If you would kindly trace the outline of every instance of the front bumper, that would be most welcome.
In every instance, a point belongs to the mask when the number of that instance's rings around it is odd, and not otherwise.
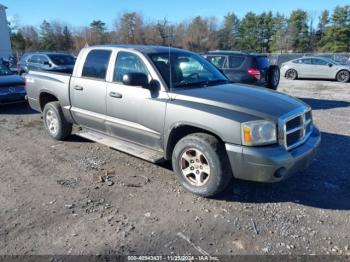
[[[26,93],[24,88],[22,87],[17,87],[13,88],[1,88],[0,91],[0,104],[8,104],[21,102],[25,102]]]
[[[290,151],[288,151],[280,145],[257,147],[248,147],[229,144],[226,144],[226,148],[232,169],[235,178],[259,182],[278,182],[297,172],[304,170],[310,165],[319,146],[321,141],[321,136],[319,131],[314,127],[314,131],[306,142],[298,147]]]

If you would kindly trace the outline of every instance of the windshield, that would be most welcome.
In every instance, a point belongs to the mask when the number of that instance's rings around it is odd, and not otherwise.
[[[153,62],[161,74],[168,87],[173,88],[183,88],[188,87],[188,88],[208,86],[221,83],[227,83],[229,82],[225,76],[216,68],[205,59],[197,55],[189,53],[183,52],[172,52],[169,57],[169,53],[163,53],[151,54],[150,57]]]
[[[6,67],[2,65],[0,65],[0,76],[13,75],[14,73]]]
[[[56,54],[52,55],[48,55],[50,59],[51,59],[54,64],[59,65],[74,65],[75,63],[75,58],[73,56],[69,55],[61,55]]]

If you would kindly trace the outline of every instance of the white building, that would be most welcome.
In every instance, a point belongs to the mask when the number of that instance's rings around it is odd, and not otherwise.
[[[0,58],[3,57],[8,58],[8,57],[11,53],[11,46],[9,30],[7,22],[6,11],[7,7],[4,6],[0,4]]]

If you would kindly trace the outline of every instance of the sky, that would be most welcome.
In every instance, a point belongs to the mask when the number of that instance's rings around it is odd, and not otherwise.
[[[165,18],[173,23],[184,21],[199,15],[207,17],[212,16],[217,16],[221,22],[223,17],[229,12],[235,12],[240,18],[250,11],[257,13],[268,11],[279,12],[286,15],[290,15],[291,11],[299,8],[303,9],[318,17],[322,10],[327,9],[331,11],[335,6],[349,4],[350,0],[294,0],[290,1],[280,0],[177,0],[104,0],[48,0],[0,0],[0,4],[4,5],[8,7],[7,14],[9,20],[22,25],[28,25],[39,26],[44,19],[51,21],[55,20],[65,22],[72,26],[85,26],[94,20],[103,20],[111,30],[115,21],[123,12],[130,11],[135,11],[141,13],[146,22],[161,20]]]

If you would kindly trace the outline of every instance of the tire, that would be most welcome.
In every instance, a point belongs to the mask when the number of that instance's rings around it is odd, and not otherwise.
[[[291,80],[296,80],[298,78],[298,74],[296,70],[292,69],[291,69],[287,70],[287,71],[285,75],[285,78]]]
[[[279,84],[280,80],[280,68],[276,65],[271,65],[269,69],[268,68],[267,77],[267,87],[271,89],[276,90]]]
[[[350,72],[346,70],[342,70],[338,72],[336,78],[336,79],[338,82],[342,82],[344,83],[349,82],[350,78]]]
[[[182,138],[176,145],[173,151],[172,160],[173,169],[180,184],[188,191],[196,195],[203,197],[212,197],[218,194],[224,190],[232,180],[233,178],[227,155],[223,144],[215,137],[211,135],[203,133],[194,133]]]
[[[66,121],[65,117],[64,116],[60,105],[59,102],[50,102],[45,105],[43,112],[43,117],[45,129],[46,129],[50,136],[56,140],[64,140],[71,135],[72,131],[72,124]]]

